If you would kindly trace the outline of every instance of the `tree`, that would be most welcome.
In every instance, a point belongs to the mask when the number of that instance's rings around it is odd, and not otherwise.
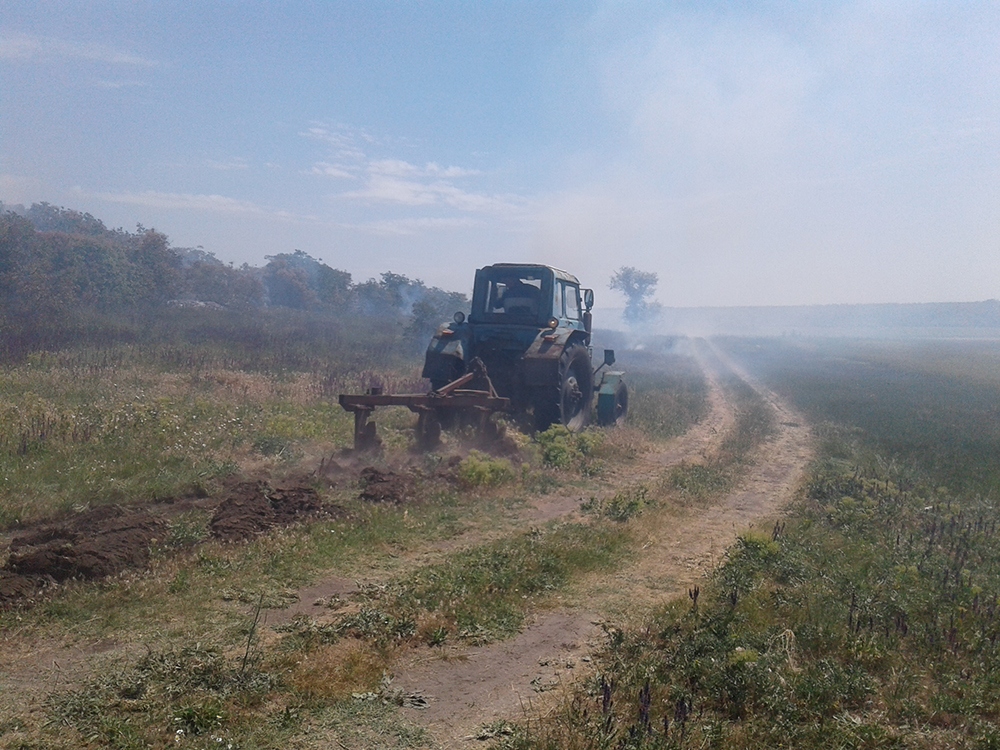
[[[626,304],[623,316],[630,325],[637,325],[651,321],[658,315],[661,307],[657,302],[650,301],[650,297],[654,294],[658,279],[656,272],[641,271],[633,267],[623,266],[614,273],[609,284],[610,289],[622,292],[626,298]]]

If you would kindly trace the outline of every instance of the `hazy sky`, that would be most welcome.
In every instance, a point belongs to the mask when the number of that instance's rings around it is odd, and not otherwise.
[[[0,0],[0,200],[13,204],[43,201],[91,212],[112,227],[155,226],[179,246],[202,246],[226,261],[261,265],[265,255],[300,249],[363,280],[387,269],[451,289],[469,291],[473,268],[495,261],[540,261],[564,267],[598,292],[598,304],[621,305],[606,285],[613,270],[625,264],[659,273],[658,299],[667,306],[979,300],[1000,297],[1000,2],[552,2],[532,1],[98,2]]]

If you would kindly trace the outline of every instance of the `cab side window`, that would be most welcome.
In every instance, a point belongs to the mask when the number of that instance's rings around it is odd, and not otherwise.
[[[580,305],[579,288],[574,285],[563,282],[558,285],[563,288],[565,301],[565,317],[572,320],[580,320]]]

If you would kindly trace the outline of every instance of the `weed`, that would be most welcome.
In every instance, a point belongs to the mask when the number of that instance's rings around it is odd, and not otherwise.
[[[386,652],[360,640],[350,639],[321,645],[300,654],[288,678],[290,686],[296,695],[308,703],[328,702],[350,698],[352,694],[378,691],[383,674],[389,665]]]
[[[193,547],[201,542],[207,537],[210,515],[208,511],[195,510],[183,513],[168,521],[168,534],[166,542],[167,547],[173,549],[181,549]]]
[[[309,648],[317,644],[334,643],[345,637],[362,639],[384,649],[417,637],[430,645],[439,645],[452,637],[473,643],[483,643],[512,636],[521,629],[526,611],[535,598],[563,587],[573,574],[610,567],[626,552],[628,537],[615,526],[568,524],[546,531],[533,531],[455,554],[445,562],[421,568],[401,578],[365,591],[360,609],[325,626],[299,620],[282,629],[290,633],[289,648]]]
[[[543,462],[546,466],[559,469],[566,469],[576,466],[585,471],[591,458],[604,439],[603,433],[591,430],[574,433],[560,424],[556,424],[537,434],[536,439],[541,448]]]
[[[724,437],[717,452],[703,463],[684,462],[672,469],[666,479],[667,486],[685,496],[700,500],[715,496],[730,490],[753,460],[754,450],[776,432],[774,412],[761,396],[741,379],[731,377],[724,380],[724,386],[736,403],[736,416],[734,425]]]
[[[617,493],[611,498],[607,500],[597,500],[592,498],[581,505],[581,511],[605,517],[617,522],[624,522],[639,515],[651,505],[648,488],[643,485],[627,488]]]
[[[755,348],[752,361],[815,416],[834,416],[841,421],[823,428],[822,458],[812,467],[802,503],[769,533],[741,534],[709,581],[684,602],[674,602],[636,628],[611,628],[596,680],[574,695],[553,718],[524,725],[499,745],[512,748],[667,748],[695,746],[759,749],[773,747],[991,747],[1000,735],[998,604],[1000,552],[995,539],[1000,518],[993,500],[969,488],[998,486],[1000,465],[989,457],[969,475],[956,476],[953,465],[943,465],[915,429],[922,424],[942,441],[940,450],[967,467],[993,441],[992,411],[971,412],[928,392],[938,376],[920,375],[922,364],[899,356],[879,373],[893,389],[856,377],[852,362],[837,371],[825,358],[784,351],[782,360],[764,360]],[[993,380],[951,385],[976,404],[995,392]],[[730,455],[738,456],[767,426],[754,417],[744,437],[731,441]],[[899,448],[889,460],[877,451],[888,444]],[[919,410],[913,408],[916,394],[924,396]]]
[[[500,458],[493,458],[483,453],[473,450],[461,462],[457,468],[457,476],[463,485],[470,488],[481,487],[494,487],[504,484],[513,480],[515,476],[512,466],[508,460]]]

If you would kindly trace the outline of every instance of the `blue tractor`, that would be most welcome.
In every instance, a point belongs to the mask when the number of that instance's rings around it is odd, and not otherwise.
[[[499,263],[476,270],[470,316],[457,312],[453,321],[442,326],[432,338],[426,353],[423,376],[430,380],[433,392],[440,392],[473,369],[485,371],[490,392],[509,401],[508,412],[532,417],[535,429],[543,430],[555,423],[576,431],[589,424],[596,392],[597,396],[597,422],[602,425],[619,425],[628,413],[628,390],[620,373],[604,368],[614,364],[614,350],[605,350],[603,364],[593,368],[591,343],[594,290],[582,289],[576,276],[545,265]],[[480,379],[480,389],[488,384]]]

